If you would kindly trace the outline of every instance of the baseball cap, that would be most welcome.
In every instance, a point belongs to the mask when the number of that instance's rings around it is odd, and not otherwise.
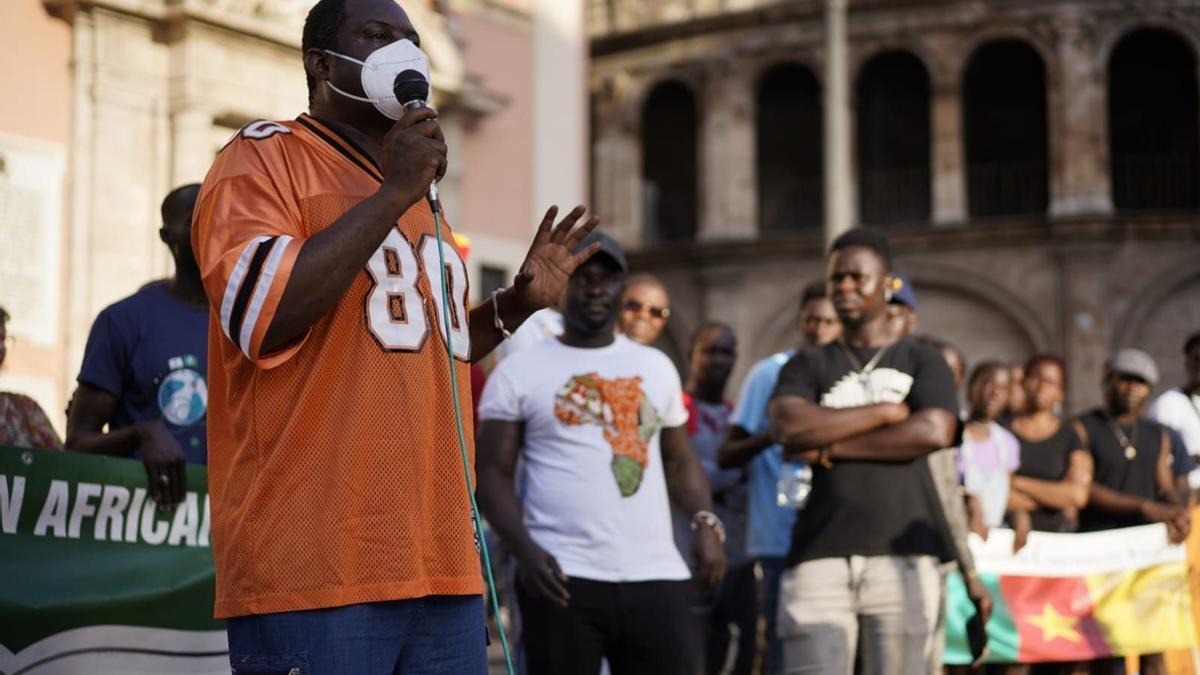
[[[917,302],[915,292],[909,279],[906,275],[897,272],[893,272],[892,296],[890,302],[894,304],[902,304],[907,306],[915,312],[917,309]]]
[[[600,243],[600,250],[594,255],[605,255],[615,263],[621,272],[628,272],[628,265],[621,246],[614,238],[596,228],[585,237],[575,249],[576,254],[592,244],[598,242]]]
[[[1106,361],[1105,368],[1108,372],[1133,376],[1143,380],[1152,386],[1157,384],[1159,377],[1158,369],[1152,357],[1143,351],[1133,348],[1120,350]]]

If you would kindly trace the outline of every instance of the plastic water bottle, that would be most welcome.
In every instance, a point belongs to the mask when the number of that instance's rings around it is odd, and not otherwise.
[[[805,505],[812,488],[812,470],[805,462],[794,461],[783,464],[777,486],[776,502],[779,507],[799,510]]]

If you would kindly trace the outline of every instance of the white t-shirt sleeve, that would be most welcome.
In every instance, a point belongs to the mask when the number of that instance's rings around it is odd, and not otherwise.
[[[516,389],[509,374],[511,368],[506,368],[507,361],[496,368],[486,382],[481,397],[477,414],[480,421],[492,420],[513,422],[522,421],[521,398]]]
[[[1180,413],[1182,412],[1180,403],[1187,404],[1189,403],[1174,391],[1166,391],[1151,403],[1147,413],[1150,418],[1160,423],[1178,430],[1182,422]]]
[[[1152,419],[1179,432],[1183,438],[1186,451],[1193,455],[1200,454],[1200,411],[1194,403],[1192,398],[1180,391],[1173,389],[1163,393],[1152,403],[1148,411],[1148,416]]]

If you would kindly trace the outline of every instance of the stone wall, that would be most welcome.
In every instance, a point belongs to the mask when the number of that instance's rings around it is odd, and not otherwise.
[[[1114,211],[1111,187],[1107,109],[1107,59],[1120,38],[1137,28],[1167,27],[1194,47],[1200,39],[1200,1],[1179,0],[1133,3],[1102,0],[979,2],[851,0],[848,17],[848,81],[853,83],[864,64],[880,53],[900,49],[922,61],[930,80],[930,221],[891,229],[899,269],[912,278],[920,300],[921,331],[956,342],[973,363],[985,358],[1021,359],[1041,350],[1065,354],[1069,370],[1069,405],[1075,409],[1098,402],[1102,360],[1115,348],[1140,345],[1157,358],[1168,386],[1182,378],[1181,341],[1200,324],[1200,213],[1128,214]],[[665,12],[621,16],[630,3],[597,1],[591,11],[607,11],[606,23],[593,30],[594,197],[607,228],[635,252],[633,266],[662,275],[676,306],[663,347],[680,362],[690,331],[704,319],[725,320],[736,328],[742,344],[734,385],[756,359],[793,344],[799,289],[822,274],[821,232],[797,232],[782,239],[760,239],[756,212],[755,93],[759,77],[770,66],[783,62],[800,63],[825,80],[824,2],[750,2],[708,7],[691,15]],[[1045,65],[1050,197],[1046,213],[974,223],[969,215],[963,118],[963,81],[967,62],[978,47],[1002,37],[1030,44]],[[697,240],[649,250],[643,246],[640,116],[645,96],[659,81],[680,81],[692,89],[701,116],[697,132],[699,226]],[[850,86],[849,124],[854,129],[854,87]],[[852,159],[850,193],[857,189],[857,170]]]
[[[54,372],[54,385],[32,387],[57,421],[76,376],[92,320],[105,306],[132,293],[149,280],[171,274],[172,262],[158,235],[160,199],[174,186],[202,181],[217,152],[241,126],[257,119],[290,119],[307,109],[305,76],[299,49],[303,22],[312,0],[35,0],[37,11],[69,33],[69,62],[56,73],[69,90],[69,133],[65,139],[65,189],[61,243],[64,272],[53,284],[53,298],[64,298],[60,321],[51,326],[59,343],[41,354],[17,351],[7,369],[24,373],[37,356],[36,373]],[[431,60],[433,96],[451,151],[450,170],[440,186],[450,222],[460,227],[460,195],[464,178],[462,150],[473,127],[506,106],[508,101],[467,70],[461,43],[453,24],[433,3],[416,1],[403,4]],[[513,253],[507,236],[484,219],[477,228],[504,262],[513,268],[525,249]],[[518,11],[507,10],[509,24],[524,25],[530,19]],[[527,170],[516,181],[523,189],[532,179]],[[519,221],[529,230],[531,217],[524,213]],[[518,80],[531,78],[527,70],[513,74]]]
[[[1104,358],[1118,347],[1137,346],[1153,355],[1164,375],[1163,387],[1182,383],[1182,343],[1186,335],[1200,329],[1200,247],[1194,221],[1174,223],[1170,235],[1143,240],[1113,238],[1108,225],[1094,222],[1095,232],[1073,223],[1070,229],[1045,237],[1046,226],[996,226],[979,233],[969,226],[937,232],[894,231],[897,269],[911,277],[919,302],[919,332],[948,340],[963,350],[970,364],[986,359],[1022,360],[1037,352],[1065,354],[1069,369],[1069,404],[1073,410],[1098,403],[1100,374]],[[707,319],[729,322],[739,335],[739,362],[732,381],[735,388],[754,360],[795,345],[799,297],[804,285],[823,276],[820,244],[797,241],[720,245],[665,252],[643,251],[630,256],[634,269],[652,271],[663,279],[672,297],[673,315],[661,345],[680,365],[692,330]]]

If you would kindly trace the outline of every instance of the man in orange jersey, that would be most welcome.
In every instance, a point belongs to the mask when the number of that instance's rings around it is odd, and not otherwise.
[[[319,0],[306,19],[302,48],[310,93],[310,112],[291,121],[255,122],[244,128],[219,154],[204,183],[197,205],[193,241],[212,311],[210,326],[209,466],[217,617],[227,619],[233,672],[388,673],[486,673],[485,638],[479,560],[450,392],[455,377],[467,429],[471,429],[469,363],[483,357],[527,316],[559,296],[569,276],[596,248],[575,249],[597,221],[575,227],[584,212],[580,206],[553,227],[556,210],[548,210],[514,285],[468,312],[466,269],[445,223],[440,247],[426,193],[446,169],[446,146],[433,109],[404,110],[389,92],[401,68],[420,68],[419,38],[405,12],[392,0]],[[441,292],[443,275],[451,291],[446,303]],[[474,455],[468,433],[465,454]]]

